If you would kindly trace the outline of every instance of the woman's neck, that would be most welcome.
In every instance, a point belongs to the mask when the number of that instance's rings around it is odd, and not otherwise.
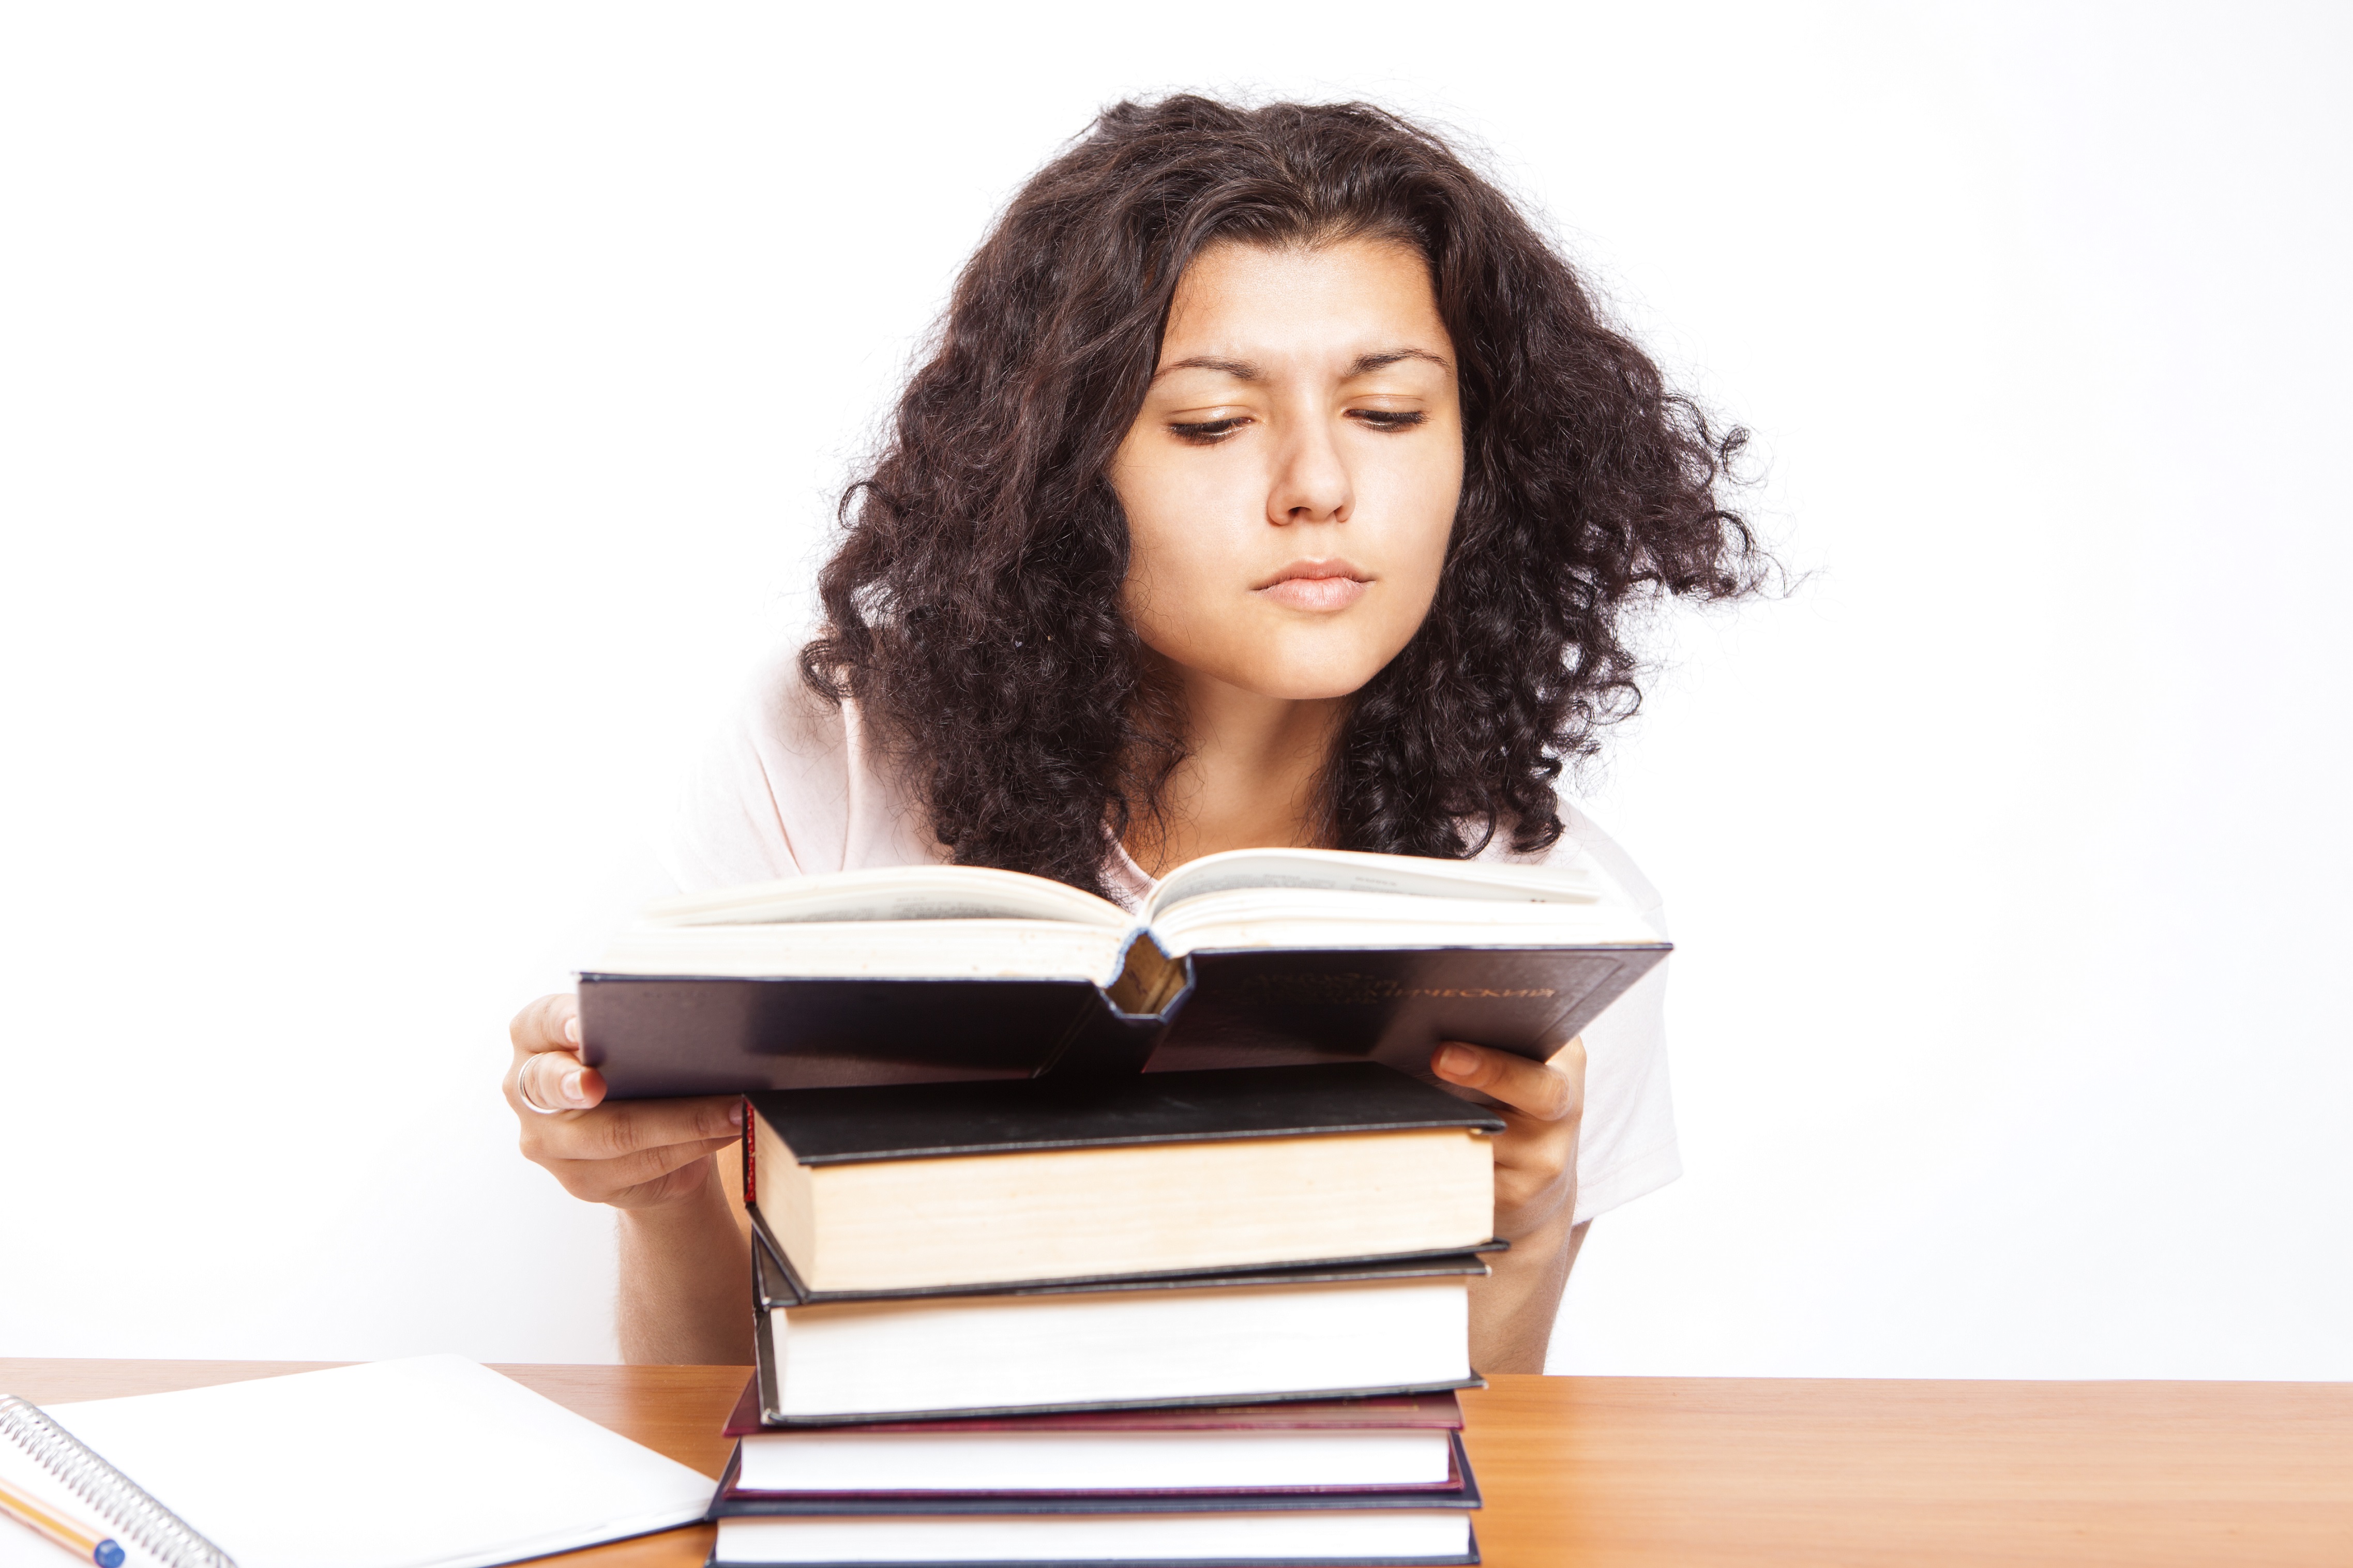
[[[1294,700],[1268,697],[1190,670],[1173,668],[1166,672],[1176,683],[1184,718],[1187,754],[1165,785],[1157,821],[1140,813],[1124,843],[1145,872],[1156,878],[1189,860],[1224,850],[1250,847],[1317,846],[1327,837],[1321,808],[1324,770],[1348,710],[1346,698]]]

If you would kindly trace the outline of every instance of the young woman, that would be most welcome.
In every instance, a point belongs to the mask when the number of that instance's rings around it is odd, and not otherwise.
[[[1715,492],[1740,434],[1716,436],[1638,349],[1602,323],[1573,272],[1506,199],[1427,131],[1363,105],[1235,107],[1181,97],[1118,106],[1021,190],[959,279],[935,351],[907,385],[888,445],[843,504],[845,535],[820,579],[828,631],[772,674],[703,774],[670,856],[681,889],[926,859],[1000,867],[1060,879],[1134,906],[1167,868],[1213,851],[1275,844],[1536,861],[1589,856],[1657,912],[1657,898],[1620,850],[1555,794],[1556,780],[1637,697],[1626,614],[1661,593],[1717,598],[1750,591],[1767,563]],[[622,1348],[633,1361],[748,1360],[733,1100],[602,1103],[568,994],[541,998],[517,1016],[507,1086],[526,1152],[577,1195],[620,1210]],[[1500,1101],[1495,1231],[1514,1243],[1473,1295],[1472,1362],[1485,1371],[1539,1370],[1564,1283],[1591,1216],[1677,1173],[1655,977],[1543,1066],[1462,1041],[1435,1051],[1432,1075]]]

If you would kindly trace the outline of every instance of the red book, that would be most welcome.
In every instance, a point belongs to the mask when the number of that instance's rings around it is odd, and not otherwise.
[[[781,1429],[759,1426],[756,1390],[747,1390],[727,1426],[740,1439],[720,1500],[741,1510],[835,1512],[862,1506],[993,1510],[1089,1506],[1198,1507],[1210,1498],[1311,1500],[1354,1495],[1377,1507],[1405,1498],[1460,1499],[1471,1489],[1460,1440],[1461,1409],[1451,1393],[1208,1406],[1180,1406]]]

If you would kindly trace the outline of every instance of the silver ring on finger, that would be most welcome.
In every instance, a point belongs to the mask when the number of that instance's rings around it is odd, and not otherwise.
[[[537,1114],[547,1116],[562,1114],[562,1110],[544,1107],[537,1103],[530,1094],[527,1086],[527,1072],[519,1068],[515,1080],[515,1093],[517,1098],[525,1108]],[[526,1068],[531,1065],[527,1061],[524,1065]]]

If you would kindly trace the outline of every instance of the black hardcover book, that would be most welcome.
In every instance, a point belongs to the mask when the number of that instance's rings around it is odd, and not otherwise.
[[[777,1339],[791,1332],[778,1324],[805,1313],[831,1318],[866,1307],[880,1309],[887,1324],[896,1309],[1003,1303],[1023,1299],[1203,1292],[1224,1298],[1234,1292],[1466,1280],[1489,1272],[1483,1258],[1473,1253],[1197,1274],[1059,1280],[939,1293],[843,1293],[815,1300],[802,1289],[766,1236],[755,1228],[751,1250],[756,1384],[762,1425],[775,1429],[1159,1406],[1198,1406],[1421,1394],[1484,1386],[1484,1380],[1463,1365],[1452,1373],[1406,1381],[1293,1387],[1277,1379],[1265,1387],[1212,1387],[1194,1395],[1028,1399],[1011,1347],[1000,1343],[1001,1369],[1012,1374],[999,1384],[1018,1390],[1015,1398],[923,1408],[840,1408],[814,1413],[787,1410]],[[934,1351],[938,1331],[917,1326],[899,1350],[902,1357],[920,1357]],[[1124,1358],[1166,1355],[1147,1343],[1129,1343],[1116,1353]],[[1219,1359],[1213,1344],[1187,1346],[1214,1363]],[[1462,1324],[1442,1328],[1459,1354]]]
[[[1448,1092],[1372,1063],[953,1084],[766,1091],[754,1096],[744,1137],[747,1205],[807,1300],[944,1293],[1024,1282],[1228,1272],[1238,1268],[1492,1249],[1493,1166],[1486,1136],[1504,1130],[1501,1119]]]
[[[617,1099],[804,1088],[1374,1061],[1419,1074],[1436,1043],[1457,1038],[1542,1059],[1599,1016],[1671,950],[1598,873],[1293,849],[1212,856],[1173,872],[1138,920],[1104,900],[1042,879],[963,867],[890,868],[670,900],[579,978],[585,1054]]]
[[[789,1145],[799,1164],[812,1166],[1012,1152],[1447,1128],[1501,1133],[1505,1124],[1493,1113],[1402,1073],[1360,1062],[1344,1065],[993,1083],[805,1089],[755,1093],[751,1106]]]

